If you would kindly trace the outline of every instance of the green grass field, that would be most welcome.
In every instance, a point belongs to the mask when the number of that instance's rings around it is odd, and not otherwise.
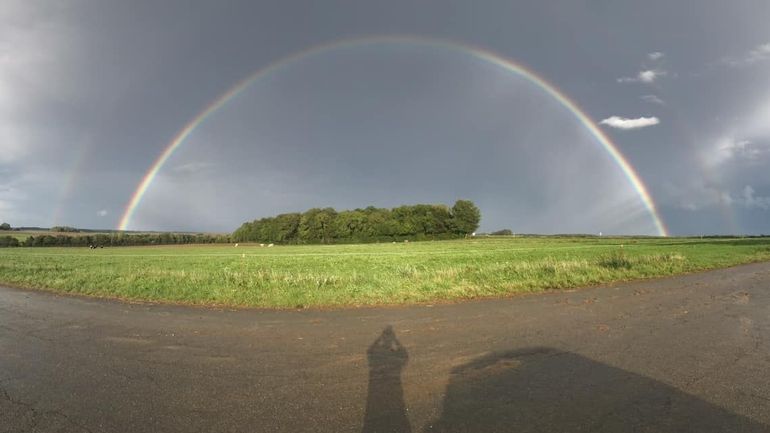
[[[103,297],[191,304],[290,308],[303,307],[415,303],[510,295],[552,289],[571,288],[609,282],[677,274],[770,259],[770,239],[594,238],[484,238],[469,240],[388,244],[260,247],[224,245],[110,248],[91,250],[84,248],[0,248],[0,282],[16,286]]]

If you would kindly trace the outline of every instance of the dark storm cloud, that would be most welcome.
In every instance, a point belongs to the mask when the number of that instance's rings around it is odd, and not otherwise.
[[[207,104],[238,80],[288,54],[337,39],[382,34],[408,34],[442,38],[485,47],[527,64],[574,98],[594,120],[658,118],[660,125],[631,131],[606,130],[646,182],[673,233],[770,232],[770,214],[764,201],[770,194],[767,163],[770,62],[765,48],[770,39],[766,24],[770,3],[754,1],[702,1],[698,5],[661,2],[560,1],[540,2],[284,2],[59,2],[5,1],[0,8],[0,217],[17,225],[67,224],[88,227],[113,227],[143,173],[177,131]],[[329,203],[341,207],[392,205],[413,201],[449,201],[461,196],[479,201],[486,216],[483,228],[509,227],[516,231],[602,230],[612,215],[629,213],[627,184],[583,129],[533,88],[465,59],[433,52],[393,53],[394,48],[373,47],[347,55],[332,54],[308,60],[258,84],[200,127],[163,171],[136,217],[143,228],[227,229],[251,217]],[[570,175],[579,195],[559,194],[559,171]],[[644,218],[632,218],[612,231],[646,230]],[[561,214],[572,206],[586,219],[564,219]],[[592,198],[590,189],[608,184],[616,186]],[[467,180],[454,183],[453,171]]]

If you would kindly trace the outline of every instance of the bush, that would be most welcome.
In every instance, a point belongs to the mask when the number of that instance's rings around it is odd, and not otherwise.
[[[0,247],[19,247],[20,243],[18,239],[14,237],[10,236],[1,236],[0,239]]]

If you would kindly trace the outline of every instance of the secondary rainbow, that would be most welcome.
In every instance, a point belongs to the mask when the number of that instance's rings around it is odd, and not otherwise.
[[[308,56],[341,48],[371,44],[397,43],[440,48],[461,52],[521,76],[537,86],[556,100],[576,117],[597,140],[621,170],[638,195],[649,214],[659,235],[667,236],[668,232],[645,185],[631,165],[623,156],[616,146],[594,121],[589,118],[577,104],[557,88],[528,68],[488,50],[464,44],[442,40],[408,36],[377,36],[371,37],[341,40],[313,47],[282,58],[258,70],[237,83],[206,106],[181,129],[166,146],[144,175],[126,206],[118,226],[118,230],[128,230],[131,219],[156,176],[176,150],[183,144],[185,140],[200,124],[257,80],[262,77],[282,67]]]

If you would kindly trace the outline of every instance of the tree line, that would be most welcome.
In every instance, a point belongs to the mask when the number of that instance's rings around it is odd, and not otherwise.
[[[445,239],[463,237],[476,231],[481,218],[480,212],[473,202],[466,200],[458,200],[451,208],[445,205],[429,204],[405,205],[390,209],[371,207],[361,209],[338,211],[330,207],[324,208],[313,208],[301,213],[286,213],[271,217],[266,217],[242,224],[230,237],[236,242],[253,242],[299,244],[344,243],[355,243],[412,240]]]
[[[0,236],[0,247],[47,247],[51,246],[74,247],[86,247],[90,246],[99,247],[158,245],[195,244],[230,243],[230,236],[226,235],[200,234],[176,233],[140,233],[136,234],[114,233],[112,234],[77,235],[40,235],[30,236],[21,241],[11,236]]]
[[[54,226],[50,228],[50,231],[54,232],[69,233],[75,233],[81,231],[76,228],[68,226]]]

